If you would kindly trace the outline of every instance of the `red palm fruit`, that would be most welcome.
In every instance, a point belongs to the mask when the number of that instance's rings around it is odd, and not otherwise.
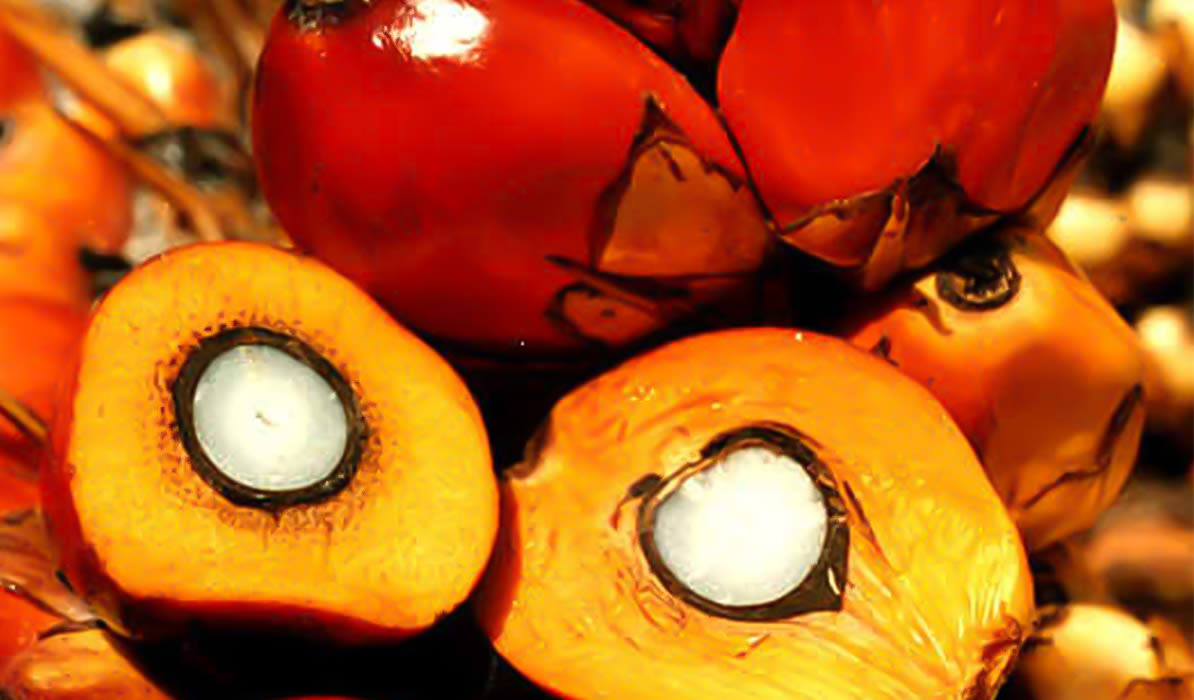
[[[1021,211],[1039,199],[1042,219],[1051,218],[1096,113],[1110,68],[1117,24],[1112,0],[968,0],[964,2],[868,0],[770,2],[746,0],[720,66],[718,91],[722,109],[765,203],[791,244],[836,265],[862,269],[862,284],[876,287],[904,268],[922,266],[993,215]]]
[[[586,0],[592,5],[620,23],[673,62],[686,67],[698,68],[714,64],[719,55],[732,28],[738,5],[738,0]]]
[[[1026,229],[1008,228],[971,241],[920,278],[894,289],[889,296],[869,301],[845,324],[848,337],[857,345],[875,350],[922,384],[940,400],[973,445],[990,479],[1010,510],[1030,550],[1037,550],[1091,526],[1101,511],[1113,501],[1133,468],[1144,420],[1145,361],[1139,340],[1114,310],[1046,237]]]
[[[743,171],[714,113],[676,71],[607,19],[574,0],[351,0],[292,2],[272,25],[258,73],[254,104],[254,146],[265,196],[292,239],[361,284],[406,324],[441,340],[504,355],[561,355],[596,342],[617,344],[636,339],[736,286],[760,264],[770,239],[752,194],[742,185]]]
[[[0,28],[0,111],[21,100],[39,94],[42,88],[42,84],[38,64],[26,50]]]

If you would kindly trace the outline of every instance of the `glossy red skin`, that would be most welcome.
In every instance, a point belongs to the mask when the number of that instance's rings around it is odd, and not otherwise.
[[[789,0],[745,0],[720,66],[718,90],[722,109],[766,204],[780,224],[791,224],[817,205],[883,189],[917,172],[940,147],[956,155],[957,178],[971,202],[1003,212],[1023,206],[1045,183],[1067,149],[1096,113],[1109,71],[1115,36],[1116,18],[1112,0]]]
[[[410,2],[379,0],[366,6],[350,1],[348,15],[319,31],[301,31],[282,13],[274,20],[259,69],[254,104],[254,147],[264,192],[277,217],[296,242],[359,283],[404,323],[435,338],[509,356],[550,355],[576,350],[579,343],[543,315],[556,292],[577,279],[544,261],[548,254],[586,261],[597,197],[621,172],[651,93],[702,154],[737,177],[742,169],[715,115],[676,71],[614,23],[574,0],[423,0],[422,11],[462,12],[485,21],[482,38],[457,58],[415,58],[403,32],[425,39],[432,31],[417,32],[419,13]]]

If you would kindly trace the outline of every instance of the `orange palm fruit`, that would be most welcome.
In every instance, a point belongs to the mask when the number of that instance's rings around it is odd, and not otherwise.
[[[36,298],[0,297],[0,389],[28,408],[36,418],[46,422],[50,419],[57,383],[67,371],[85,327],[86,319],[84,312],[76,307],[53,303]],[[25,479],[7,483],[0,490],[0,512],[12,509],[31,507],[37,500],[31,481],[41,448],[37,441],[24,433],[7,419],[0,415],[0,476],[7,474],[22,475]]]
[[[98,628],[52,635],[40,641],[10,661],[0,674],[0,690],[13,700],[172,700],[172,698],[117,647],[107,633]]]
[[[89,276],[80,261],[78,246],[72,238],[57,231],[52,222],[32,208],[8,201],[0,201],[0,296],[29,296],[56,302],[79,308],[90,306],[91,286]]]
[[[142,33],[119,42],[106,49],[102,61],[126,83],[153,101],[174,125],[201,128],[234,128],[236,123],[235,102],[231,80],[221,76],[195,45],[180,35],[159,30]],[[78,118],[100,133],[112,136],[119,134],[119,128],[89,106],[80,105]]]
[[[512,665],[549,692],[571,699],[799,699],[992,698],[1032,620],[1033,604],[1024,552],[1011,522],[964,438],[931,395],[890,367],[838,340],[793,330],[751,329],[691,337],[637,358],[562,398],[503,485],[502,533],[478,600],[480,618],[498,650]]]
[[[99,252],[111,253],[119,250],[128,234],[132,220],[131,183],[123,166],[97,145],[70,126],[47,104],[40,102],[26,102],[0,114],[0,119],[6,138],[0,139],[0,199],[9,199],[34,208],[75,240]]]
[[[1075,604],[1067,606],[1042,609],[1040,625],[1026,644],[1009,687],[1008,700],[1191,700],[1194,696],[1194,669],[1178,669],[1171,667],[1169,657],[1182,655],[1167,653],[1162,643],[1145,624],[1120,609],[1094,604]],[[1179,641],[1188,656],[1188,643]]]
[[[83,327],[82,314],[69,308],[29,299],[0,298],[0,388],[29,407],[40,418],[48,413],[55,378],[71,353]],[[6,569],[25,556],[21,542],[0,531],[0,579],[6,584],[0,587],[0,666],[12,656],[35,642],[38,634],[62,619],[12,586]],[[37,441],[19,430],[4,417],[0,417],[0,530],[16,524],[14,518],[36,507],[39,500],[35,474],[41,446]]]
[[[1135,321],[1135,330],[1149,359],[1150,379],[1147,395],[1150,426],[1162,430],[1183,445],[1189,446],[1194,438],[1189,429],[1194,413],[1194,313],[1190,306],[1174,306],[1148,307]]]
[[[0,386],[26,405],[43,420],[49,420],[55,397],[56,385],[68,368],[85,326],[86,316],[79,309],[32,298],[2,297],[0,301]]]
[[[0,585],[0,670],[15,655],[33,645],[41,634],[64,621],[66,614],[80,611],[77,602],[61,585],[54,576],[48,556],[48,549],[41,520],[36,511],[37,500],[36,491],[28,488],[30,484],[20,476],[0,470]]]
[[[1144,420],[1143,386],[1146,365],[1137,337],[1099,293],[1048,239],[1028,229],[1006,227],[967,245],[933,269],[876,300],[868,301],[844,326],[844,334],[858,346],[874,349],[937,396],[972,443],[993,484],[1013,515],[1030,550],[1039,549],[1092,525],[1098,514],[1117,496],[1134,463]]]
[[[463,383],[439,356],[392,320],[357,287],[314,260],[255,243],[197,245],[167,253],[129,273],[99,304],[82,343],[77,372],[51,429],[51,454],[43,465],[43,501],[65,575],[114,630],[149,639],[204,625],[214,630],[295,631],[344,642],[398,640],[426,628],[465,599],[486,564],[497,526],[497,496],[482,419]]]
[[[43,86],[37,62],[27,50],[0,28],[0,111],[22,100],[40,94]]]
[[[59,617],[43,609],[34,603],[18,595],[5,590],[0,590],[0,668],[13,657],[36,643],[39,634],[61,622]]]
[[[12,590],[8,584],[0,587],[0,668],[15,654],[36,642],[39,633],[61,621],[60,617],[17,592]],[[4,468],[5,458],[2,443],[0,443],[0,530],[20,511],[26,511],[37,506],[38,497],[35,483]],[[7,582],[6,570],[9,565],[11,543],[0,533],[0,580]]]

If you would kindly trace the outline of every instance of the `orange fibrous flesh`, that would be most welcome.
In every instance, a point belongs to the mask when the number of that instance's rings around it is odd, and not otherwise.
[[[157,613],[188,618],[216,609],[271,624],[271,609],[342,621],[384,636],[401,635],[426,627],[465,598],[485,564],[496,528],[496,492],[481,418],[462,382],[434,352],[396,324],[358,289],[320,264],[282,251],[250,244],[221,244],[178,249],[135,271],[104,300],[86,336],[63,450],[51,479],[65,486],[78,529],[79,561],[98,570],[85,592],[117,619],[141,602],[155,602]],[[232,504],[199,477],[179,438],[171,389],[182,363],[201,340],[226,329],[246,326],[265,328],[297,338],[327,359],[353,387],[367,428],[357,472],[346,488],[324,502],[288,506],[275,512]]]
[[[499,652],[536,683],[568,698],[826,698],[991,697],[1031,622],[1032,600],[1023,550],[1012,524],[961,434],[929,395],[882,362],[837,342],[794,330],[742,330],[688,339],[635,360],[572,393],[558,404],[524,461],[504,484],[502,536],[479,600],[482,619]],[[773,621],[732,620],[704,612],[669,593],[650,569],[637,540],[636,517],[641,497],[632,486],[653,474],[664,479],[696,461],[710,441],[730,430],[756,424],[785,425],[799,431],[831,470],[845,501],[851,530],[842,611],[820,611]]]

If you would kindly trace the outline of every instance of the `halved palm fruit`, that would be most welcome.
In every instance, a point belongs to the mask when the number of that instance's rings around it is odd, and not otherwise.
[[[875,350],[934,394],[966,434],[1021,530],[1028,550],[1037,550],[1091,526],[1100,512],[1116,498],[1134,464],[1144,421],[1145,360],[1138,338],[1100,294],[1047,238],[1028,228],[1004,227],[966,245],[923,276],[895,288],[890,295],[866,302],[843,326],[852,343]]]
[[[837,340],[794,330],[748,329],[689,338],[635,359],[564,397],[503,485],[503,529],[479,599],[480,616],[499,653],[535,683],[565,698],[810,700],[948,698],[972,700],[992,698],[1032,621],[1033,603],[1025,557],[1017,533],[964,438],[931,395],[881,361]]]
[[[52,453],[43,476],[43,502],[70,582],[121,633],[148,638],[175,634],[194,625],[224,631],[298,632],[343,642],[397,640],[426,628],[465,599],[486,564],[497,525],[497,496],[482,419],[463,383],[438,355],[391,319],[354,285],[314,260],[262,245],[231,243],[196,246],[169,252],[133,271],[104,298],[83,341],[77,373],[52,429]]]

